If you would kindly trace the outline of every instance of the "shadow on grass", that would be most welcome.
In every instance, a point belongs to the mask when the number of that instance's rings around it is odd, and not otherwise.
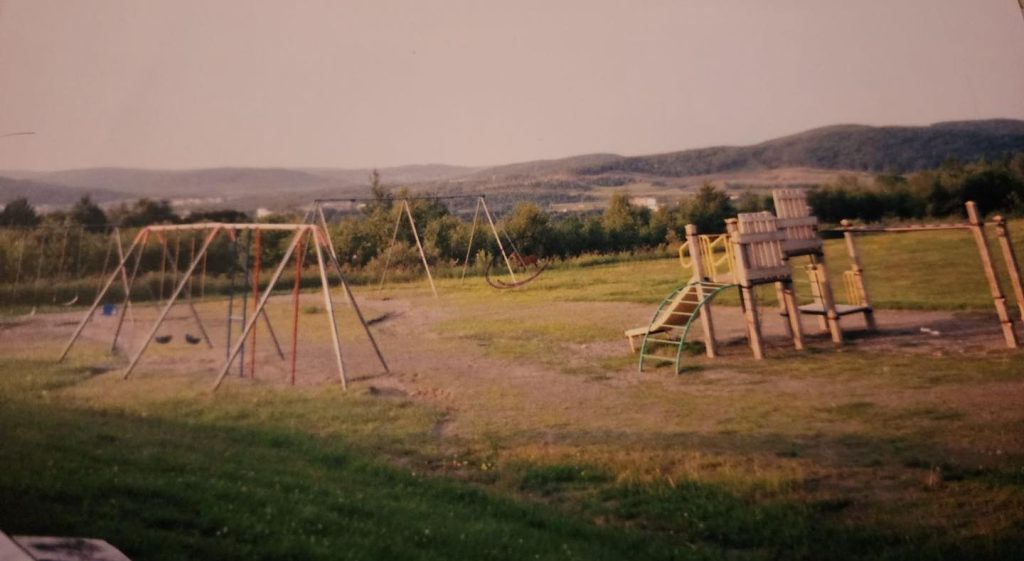
[[[467,485],[418,475],[370,461],[337,442],[294,433],[203,425],[8,401],[0,412],[0,466],[0,526],[8,533],[88,536],[106,539],[136,559],[457,559],[662,559],[679,557],[678,546],[664,540],[652,540],[636,531],[595,526],[537,505],[519,504]]]

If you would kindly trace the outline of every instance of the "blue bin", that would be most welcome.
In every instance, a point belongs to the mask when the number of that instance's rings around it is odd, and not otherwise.
[[[102,315],[107,316],[111,316],[116,315],[117,311],[117,307],[115,304],[111,304],[107,303],[102,305]]]

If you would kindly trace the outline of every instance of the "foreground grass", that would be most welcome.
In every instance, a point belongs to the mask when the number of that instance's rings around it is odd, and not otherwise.
[[[77,368],[57,368],[35,361],[4,361],[5,396],[0,413],[0,463],[5,466],[0,482],[0,524],[6,532],[101,536],[138,559],[565,559],[671,558],[679,545],[650,540],[633,531],[597,527],[538,506],[517,503],[480,490],[374,462],[339,438],[321,438],[268,424],[259,428],[225,422],[206,422],[73,407],[45,402],[52,392],[85,379],[89,373]]]
[[[309,429],[320,420],[302,412],[289,413],[297,398],[272,399],[260,393],[237,392],[208,411],[201,402],[173,415],[174,400],[98,408],[59,394],[91,381],[89,369],[22,359],[3,359],[0,462],[0,525],[8,532],[99,536],[116,544],[135,559],[531,559],[854,558],[1012,558],[1018,551],[1013,536],[950,540],[926,531],[895,532],[884,527],[848,526],[830,518],[848,504],[842,500],[800,501],[789,484],[768,488],[755,485],[760,495],[737,493],[726,484],[693,480],[621,481],[613,469],[585,463],[522,461],[481,468],[501,471],[495,478],[515,481],[513,495],[535,496],[542,501],[518,502],[472,485],[425,474],[411,458],[406,468],[382,464],[367,453],[372,437],[355,435],[352,443],[336,434],[315,435]],[[363,422],[368,417],[392,418],[403,427],[432,417],[392,410],[393,405],[360,403],[365,397],[340,397],[300,396],[309,410],[331,405],[357,411],[353,416],[335,414],[333,429]],[[406,441],[407,429],[384,432],[384,453]],[[263,416],[245,416],[246,405],[258,403]]]

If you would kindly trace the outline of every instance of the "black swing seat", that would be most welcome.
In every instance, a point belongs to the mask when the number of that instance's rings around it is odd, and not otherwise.
[[[193,345],[199,344],[202,340],[202,339],[191,334],[186,333],[184,337],[187,343]]]
[[[155,336],[153,340],[157,343],[161,344],[165,344],[169,343],[172,339],[172,335],[163,335],[161,336]]]

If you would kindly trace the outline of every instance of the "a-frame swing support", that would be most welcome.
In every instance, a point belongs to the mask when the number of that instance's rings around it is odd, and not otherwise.
[[[218,234],[238,230],[272,230],[293,232],[291,242],[261,296],[253,313],[248,319],[240,335],[230,352],[212,388],[217,390],[261,316],[265,317],[265,308],[279,279],[301,240],[308,237],[314,245],[323,292],[328,313],[338,374],[343,386],[348,387],[341,351],[340,335],[330,293],[328,272],[324,257],[323,246],[331,247],[328,236],[316,224],[241,224],[205,223],[189,225],[152,226],[141,229],[136,235],[127,251],[121,255],[118,265],[110,275],[74,331],[59,357],[58,362],[63,361],[94,315],[110,288],[118,277],[127,280],[126,300],[130,299],[130,286],[135,277],[142,252],[151,233],[178,230],[207,231],[202,245],[196,253],[190,256],[190,262],[170,296],[164,304],[141,346],[136,352],[123,373],[123,378],[128,378],[135,368],[180,295],[191,282],[193,276],[200,263],[204,263],[209,249]],[[334,261],[337,273],[349,299],[356,309],[358,318],[367,334],[385,371],[389,369],[354,299],[331,249],[328,254]],[[127,267],[134,257],[135,262],[129,279],[127,272]]]
[[[424,249],[419,237],[417,228],[407,199],[403,199],[400,204],[400,209],[396,221],[392,239],[386,254],[385,263],[378,289],[382,289],[385,283],[386,278],[393,250],[397,242],[397,237],[403,220],[403,216],[407,218],[409,224],[426,274],[433,293],[434,297],[438,299],[438,294],[427,259],[426,258]]]

